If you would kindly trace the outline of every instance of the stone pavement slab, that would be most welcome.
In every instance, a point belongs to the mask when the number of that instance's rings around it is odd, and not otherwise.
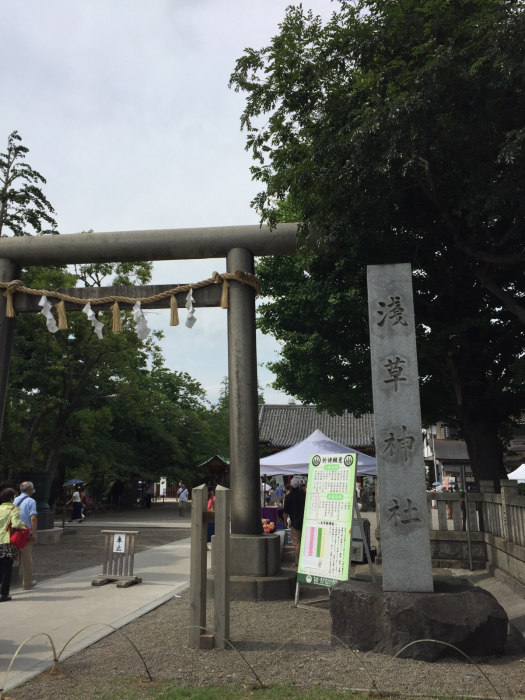
[[[12,594],[13,600],[1,606],[0,661],[0,689],[9,690],[50,667],[53,662],[52,648],[46,636],[38,636],[23,647],[15,661],[5,684],[5,674],[14,653],[25,639],[44,632],[51,636],[58,654],[72,636],[79,633],[65,651],[61,658],[65,658],[113,632],[110,627],[93,623],[103,623],[119,628],[165,602],[189,586],[190,566],[190,538],[135,554],[134,572],[144,582],[121,590],[111,583],[101,587],[92,587],[91,582],[102,571],[100,566],[85,569],[57,578],[44,581],[31,591],[15,590]]]

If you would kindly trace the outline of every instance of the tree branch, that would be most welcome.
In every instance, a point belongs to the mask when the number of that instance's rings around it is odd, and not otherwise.
[[[484,288],[488,290],[503,302],[508,311],[517,316],[521,323],[525,324],[525,308],[518,303],[516,301],[513,296],[501,289],[494,281],[490,279],[487,273],[487,265],[485,265],[476,269],[476,275]]]

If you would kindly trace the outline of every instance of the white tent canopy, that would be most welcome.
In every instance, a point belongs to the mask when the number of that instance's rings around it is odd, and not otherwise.
[[[525,464],[520,465],[515,471],[508,474],[507,477],[510,480],[518,480],[519,483],[525,483]]]
[[[317,429],[307,438],[301,442],[285,450],[260,460],[260,473],[267,476],[284,475],[307,474],[311,455],[316,454],[328,454],[355,453],[357,457],[357,474],[361,476],[367,475],[372,476],[377,476],[376,459],[331,440],[323,433]]]

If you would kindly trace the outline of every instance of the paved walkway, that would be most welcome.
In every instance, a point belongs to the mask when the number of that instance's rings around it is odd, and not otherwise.
[[[1,607],[0,676],[0,688],[10,689],[52,666],[53,656],[49,641],[42,635],[25,644],[16,660],[5,685],[5,673],[13,655],[24,640],[43,631],[51,636],[58,654],[72,636],[86,626],[102,622],[119,628],[168,600],[189,586],[190,558],[190,538],[183,540],[144,551],[135,555],[134,573],[141,577],[144,582],[126,589],[118,589],[114,583],[94,588],[90,583],[101,570],[100,566],[84,569],[58,578],[46,580],[30,592],[19,590],[13,592],[13,600]],[[80,633],[67,648],[62,659],[90,645],[113,631],[107,626],[92,626]]]

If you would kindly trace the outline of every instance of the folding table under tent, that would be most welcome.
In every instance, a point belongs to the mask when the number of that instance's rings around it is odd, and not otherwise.
[[[352,453],[357,454],[357,476],[377,476],[376,458],[370,456],[333,441],[318,429],[307,438],[301,442],[287,449],[260,460],[260,470],[261,476],[308,474],[309,462],[312,454],[331,454]]]

